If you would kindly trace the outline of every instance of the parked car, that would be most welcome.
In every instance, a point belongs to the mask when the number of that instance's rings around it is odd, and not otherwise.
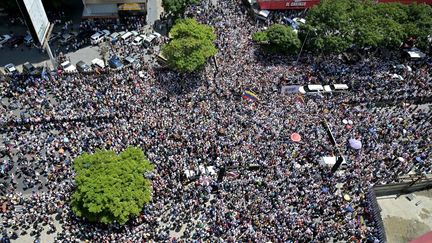
[[[15,47],[13,46],[18,46],[22,44],[24,40],[24,36],[13,36],[10,40],[9,38],[9,42],[8,42],[10,46]]]
[[[50,35],[49,42],[53,42],[59,39],[60,37],[61,39],[61,33],[59,32],[55,32],[57,33],[53,33]]]
[[[133,56],[129,56],[125,58],[124,57],[124,61],[125,65],[130,65],[134,68],[140,68],[141,66],[142,65],[138,62],[137,58],[136,60]]]
[[[2,45],[8,42],[12,37],[12,36],[6,34],[1,36],[0,37],[0,45]]]
[[[23,39],[25,45],[28,46],[29,46],[33,44],[33,39],[31,35],[29,34],[28,34],[24,37],[24,41]]]
[[[76,72],[77,70],[75,66],[68,61],[66,61],[60,64],[62,70],[64,70],[66,72]]]
[[[84,62],[82,61],[80,61],[76,63],[76,67],[79,72],[90,72],[92,70],[90,66]]]
[[[15,66],[11,63],[8,64],[7,63],[4,67],[4,70],[6,74],[9,74],[18,73],[18,72]]]
[[[108,37],[110,34],[111,33],[107,30],[100,30],[102,31],[98,31],[93,34],[90,38],[91,38],[91,44],[96,45],[101,42],[106,38],[104,37]]]
[[[114,56],[113,57],[109,59],[108,63],[111,68],[119,70],[118,69],[124,68],[123,67],[124,65],[123,64],[119,58],[120,57]]]
[[[131,44],[134,45],[141,45],[143,42],[143,38],[140,36],[137,37],[133,40]]]
[[[299,25],[293,20],[287,17],[283,17],[282,20],[283,23],[288,25],[292,27],[295,31],[296,30],[299,28]]]
[[[308,85],[304,86],[300,86],[299,88],[299,92],[303,94],[318,93],[322,92],[324,91],[324,87],[321,85]]]
[[[131,31],[132,35],[135,37],[139,35],[140,34],[136,31]]]
[[[60,44],[62,45],[66,45],[70,42],[75,39],[76,36],[71,34],[72,33],[65,33],[67,34],[63,34],[60,40]]]
[[[324,91],[327,92],[343,92],[348,90],[349,89],[348,85],[344,84],[333,84],[331,85],[324,85]]]
[[[269,19],[271,12],[267,10],[256,10],[254,11],[255,13],[255,17],[258,19],[265,21],[268,19]]]
[[[38,69],[31,64],[32,63],[27,62],[23,64],[23,73],[31,75],[39,75],[40,73],[39,69]]]
[[[131,32],[128,32],[124,33],[121,37],[122,40],[126,40],[130,38],[133,34]]]
[[[104,61],[98,58],[94,58],[96,59],[93,59],[91,63],[92,63],[92,66],[98,68],[103,68],[101,69],[105,68],[105,64]]]
[[[149,34],[144,40],[144,44],[146,47],[150,47],[154,42],[155,40],[156,42],[157,36],[158,35],[153,34]]]
[[[117,32],[113,32],[109,37],[109,38],[111,41],[116,40],[119,38],[120,34]]]

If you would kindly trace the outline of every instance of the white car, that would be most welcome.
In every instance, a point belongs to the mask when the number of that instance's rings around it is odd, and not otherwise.
[[[152,45],[155,40],[156,40],[158,36],[154,34],[150,34],[144,39],[144,43],[146,47],[148,47]]]
[[[68,61],[66,61],[60,64],[62,68],[65,72],[76,72],[77,70],[75,66]]]
[[[103,68],[101,69],[105,68],[105,66],[104,61],[98,58],[96,58],[91,61],[92,65],[97,67],[99,68]]]
[[[330,85],[324,85],[324,92],[341,92],[346,91],[348,90],[348,86],[345,84],[334,84]]]
[[[118,32],[113,32],[109,37],[109,38],[111,41],[114,40],[118,39],[120,35]]]
[[[319,93],[324,91],[324,87],[321,85],[308,85],[304,86],[300,86],[299,88],[299,92],[303,94],[308,94]]]
[[[297,23],[298,25],[305,24],[306,24],[306,20],[302,18],[295,17],[294,19],[293,17],[293,21]]]
[[[141,45],[143,42],[143,38],[139,36],[137,37],[132,41],[132,45]]]
[[[5,34],[5,35],[0,36],[0,45],[3,45],[4,44],[12,38],[10,35]]]
[[[11,63],[8,63],[10,64],[6,64],[4,67],[4,71],[5,69],[6,74],[11,74],[17,72],[17,70],[15,66]]]
[[[111,33],[107,30],[100,30],[102,31],[98,31],[95,33],[90,37],[91,39],[91,44],[95,45],[101,42],[106,38],[104,37],[108,37],[110,34]]]
[[[131,31],[132,35],[135,37],[139,35],[140,34],[136,31]]]

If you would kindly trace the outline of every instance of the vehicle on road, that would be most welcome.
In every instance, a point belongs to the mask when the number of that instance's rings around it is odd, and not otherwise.
[[[60,44],[62,45],[66,45],[70,43],[68,42],[70,42],[76,38],[76,36],[70,33],[65,33],[67,34],[63,34],[60,40]]]
[[[319,93],[324,91],[324,87],[322,85],[318,85],[315,84],[313,85],[300,86],[299,88],[299,92],[303,94],[308,94]]]
[[[110,33],[112,34],[108,37],[110,41],[118,40],[119,36],[122,36],[117,32],[112,32],[114,33]]]
[[[55,32],[57,33],[52,33],[49,38],[49,41],[50,43],[55,41],[59,39],[60,37],[61,39],[61,33],[59,32]]]
[[[140,68],[141,66],[141,65],[137,59],[132,56],[127,56],[129,57],[124,58],[124,61],[125,65],[130,65],[134,68],[137,69],[135,68]]]
[[[92,60],[91,63],[93,67],[97,68],[101,68],[101,69],[105,68],[105,64],[104,61],[98,58],[96,58]]]
[[[89,72],[92,70],[90,66],[91,65],[89,65],[82,61],[80,61],[76,63],[76,67],[79,72],[84,72],[82,73]]]
[[[349,89],[348,85],[344,84],[334,84],[330,85],[324,85],[324,92],[343,92],[348,90]]]
[[[130,38],[133,34],[131,32],[127,32],[121,36],[122,41],[123,40],[126,40]]]
[[[78,71],[77,70],[75,66],[68,61],[66,61],[60,64],[62,70],[64,70],[64,71],[69,73],[74,72]]]
[[[2,45],[8,42],[12,37],[12,36],[6,34],[1,36],[0,37],[0,45]]]
[[[114,56],[110,58],[108,62],[109,66],[114,69],[118,70],[122,68],[123,68],[124,65],[123,64],[118,56]]]
[[[6,74],[9,74],[18,73],[18,72],[15,66],[13,65],[15,64],[10,63],[8,65],[7,63],[4,67],[4,70]]]
[[[12,47],[16,47],[22,44],[24,40],[24,36],[14,36],[10,39],[9,40],[8,44]]]
[[[148,36],[144,39],[144,43],[145,47],[149,47],[157,40],[158,36],[158,35],[155,34],[154,33],[147,35]],[[159,35],[160,36],[160,33]]]
[[[24,44],[27,46],[31,46],[33,43],[33,39],[31,35],[29,34],[27,34],[24,38]]]
[[[22,67],[23,67],[23,72],[24,74],[35,75],[39,75],[40,73],[39,69],[38,69],[31,64],[32,63],[27,62],[25,63],[24,63]]]
[[[102,31],[98,31],[95,33],[90,37],[91,39],[91,43],[92,45],[96,45],[103,41],[104,39],[110,35],[110,32],[107,30],[100,30]]]
[[[143,41],[143,38],[140,36],[137,37],[132,41],[132,45],[142,45]]]

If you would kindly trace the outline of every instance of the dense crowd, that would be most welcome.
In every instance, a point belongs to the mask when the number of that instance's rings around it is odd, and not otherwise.
[[[210,62],[199,74],[181,75],[169,70],[154,70],[151,63],[144,63],[145,75],[139,75],[139,69],[126,68],[118,72],[110,71],[88,74],[73,74],[53,75],[48,80],[30,77],[2,77],[0,116],[0,158],[2,189],[2,233],[11,239],[29,234],[38,239],[46,227],[58,242],[76,242],[81,239],[96,242],[146,242],[150,240],[180,242],[190,239],[215,241],[300,242],[324,242],[333,241],[379,242],[378,233],[365,196],[371,186],[398,181],[400,176],[409,172],[431,173],[431,113],[427,105],[412,104],[414,97],[418,102],[432,94],[431,74],[424,63],[409,63],[411,71],[393,69],[394,63],[371,56],[353,64],[345,64],[337,55],[317,60],[312,54],[304,53],[300,63],[294,64],[290,57],[262,54],[251,41],[250,34],[264,27],[262,23],[252,21],[246,9],[238,0],[218,1],[217,6],[205,4],[188,8],[187,15],[192,15],[200,22],[214,26],[217,37],[217,67]],[[100,148],[112,149],[119,152],[129,145],[140,146],[157,169],[153,179],[153,201],[145,206],[139,217],[131,219],[126,226],[90,224],[73,215],[67,202],[74,188],[71,164],[77,155]],[[317,84],[347,83],[351,90],[346,93],[306,96],[280,93],[282,86],[293,84]],[[336,153],[322,124],[322,120],[330,124],[339,149],[348,163],[344,170],[331,175],[330,168],[319,164],[323,156],[331,156]],[[217,170],[226,172],[223,178],[207,175],[191,181],[183,175],[186,170],[198,171],[199,166],[214,166]],[[121,41],[111,47],[111,53],[142,54],[140,48]],[[242,98],[244,90],[252,90],[260,99],[252,103]],[[377,101],[400,100],[397,106],[373,106]],[[360,150],[353,150],[347,141],[352,138],[363,142]],[[290,141],[293,132],[301,134],[301,142]],[[391,78],[396,71],[404,80]],[[141,62],[149,62],[141,55]]]

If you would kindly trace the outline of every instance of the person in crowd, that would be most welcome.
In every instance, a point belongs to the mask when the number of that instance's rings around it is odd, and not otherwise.
[[[47,231],[55,236],[56,242],[141,242],[156,241],[185,242],[189,240],[272,242],[327,242],[331,241],[358,242],[378,242],[382,233],[368,197],[370,188],[374,185],[400,181],[400,176],[409,172],[431,173],[431,112],[426,103],[431,93],[431,74],[423,64],[412,64],[412,71],[399,71],[404,80],[394,79],[389,75],[395,63],[383,62],[378,58],[370,57],[353,64],[346,64],[336,55],[317,60],[312,54],[303,54],[302,62],[292,65],[291,57],[267,55],[256,50],[249,36],[269,23],[251,23],[246,7],[238,1],[226,0],[210,6],[205,4],[189,6],[185,14],[214,27],[216,34],[218,70],[209,62],[199,74],[181,75],[173,71],[155,70],[153,61],[146,63],[142,47],[130,45],[122,40],[110,46],[110,53],[125,56],[136,54],[146,70],[141,76],[138,69],[127,67],[120,71],[103,71],[86,74],[53,74],[47,79],[28,76],[9,76],[0,81],[0,175],[5,197],[1,199],[2,243],[28,234],[37,240]],[[138,216],[123,226],[113,225],[106,227],[89,223],[73,214],[68,203],[74,188],[73,159],[81,153],[103,148],[121,151],[131,145],[141,147],[156,168],[153,184],[153,199]],[[281,95],[281,86],[294,84],[303,85],[316,83],[326,84],[345,83],[351,88],[348,92],[318,96]],[[321,121],[329,122],[341,153],[347,161],[346,168],[333,174],[319,163],[323,156],[331,156],[336,153]],[[183,173],[188,170],[199,171],[199,166],[210,166],[226,172],[221,180],[211,176],[206,180],[187,181]],[[113,24],[108,20],[95,23],[83,21],[80,28],[96,30],[107,28]],[[243,99],[242,92],[252,90],[260,98],[253,102]],[[126,20],[129,29],[142,28],[145,21]],[[362,141],[361,150],[352,149],[347,141],[352,138]],[[302,135],[299,142],[292,141],[289,136],[294,132]],[[269,22],[281,21],[282,12]],[[156,53],[156,46],[149,51]]]

